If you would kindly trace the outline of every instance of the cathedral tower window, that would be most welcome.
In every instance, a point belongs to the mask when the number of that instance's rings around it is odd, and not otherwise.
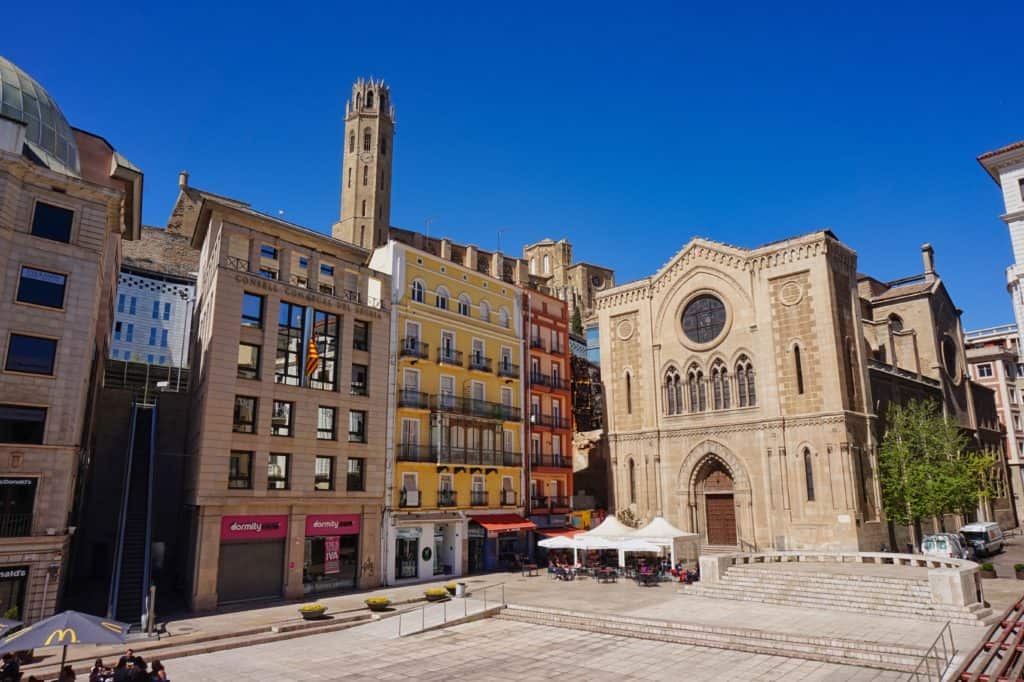
[[[367,186],[368,182],[368,166],[364,164],[362,182],[363,186]]]
[[[631,374],[628,372],[626,372],[625,377],[626,401],[627,414],[632,414],[632,407],[631,384]]]
[[[370,129],[366,128],[364,131],[363,140],[363,151],[369,152],[372,148],[372,134]]]
[[[382,137],[380,141],[380,152],[382,157],[387,155],[387,142],[386,138]]]
[[[354,152],[355,146],[355,134],[353,131],[350,135],[349,140],[349,147],[348,151],[351,153]]]
[[[795,371],[797,386],[797,394],[804,394],[804,381],[800,345],[794,345],[793,350],[794,367]]]
[[[362,200],[361,209],[362,217],[366,217],[366,199]]]
[[[372,109],[374,104],[374,94],[372,90],[367,92],[366,99],[366,107]]]
[[[635,466],[634,460],[631,457],[628,462],[628,481],[629,487],[630,503],[636,503],[636,489]]]
[[[807,497],[807,501],[815,501],[814,479],[812,455],[808,447],[803,449],[803,461],[805,472],[805,481]]]
[[[348,172],[348,177],[347,184],[350,189],[352,185],[352,183],[353,168],[349,167]]]

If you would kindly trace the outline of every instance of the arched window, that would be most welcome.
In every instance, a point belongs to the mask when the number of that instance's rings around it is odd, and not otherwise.
[[[350,189],[352,186],[352,184],[353,168],[349,166],[348,173],[347,185]]]
[[[846,342],[846,376],[848,388],[848,393],[850,401],[850,407],[855,408],[857,401],[858,394],[855,371],[856,364],[856,353],[854,345],[851,339],[847,337]]]
[[[738,403],[739,407],[745,407],[748,405],[748,401],[746,383],[746,367],[742,360],[736,364],[736,376],[738,399]]]
[[[507,310],[503,306],[499,311],[499,323],[501,327],[508,328],[509,326],[509,314]]]
[[[703,373],[699,371],[696,376],[698,389],[699,409],[702,412],[707,410],[707,388]]]
[[[361,212],[362,218],[366,216],[366,199],[362,200],[361,208]]]
[[[666,414],[671,415],[679,414],[683,412],[682,398],[680,377],[678,371],[674,366],[670,366],[666,371],[664,388],[665,396],[665,406]]]
[[[373,108],[374,98],[374,94],[372,90],[367,92],[366,99],[366,108]]]
[[[368,166],[364,165],[362,182],[363,186],[367,186],[368,184]]]
[[[490,321],[490,309],[488,303],[485,301],[481,301],[479,308],[480,319],[483,321],[488,322]]]
[[[717,362],[712,369],[713,405],[715,410],[728,409],[730,406],[730,388],[728,376],[726,368],[721,362]]]
[[[369,152],[372,148],[372,134],[370,128],[364,129],[363,142],[363,151]]]
[[[812,456],[809,448],[804,448],[803,455],[803,460],[805,472],[805,479],[807,498],[808,501],[815,501],[814,481]]]
[[[471,303],[469,297],[465,294],[459,295],[458,304],[458,314],[465,316],[469,316],[470,314]]]
[[[435,305],[438,309],[447,310],[449,306],[449,298],[450,298],[448,290],[444,286],[439,286],[436,291],[435,296]]]
[[[626,401],[627,414],[632,414],[631,380],[631,376],[629,372],[626,372],[625,377]]]
[[[425,289],[424,284],[421,280],[413,280],[411,288],[412,301],[422,303],[424,302],[424,293]]]
[[[793,349],[794,367],[796,376],[797,388],[797,394],[804,394],[804,381],[801,354],[801,350],[799,345],[794,345]]]
[[[698,411],[699,402],[698,399],[698,376],[699,372],[694,365],[688,373],[687,378],[689,401],[689,411],[694,412]]]
[[[904,327],[904,323],[901,317],[893,312],[888,318],[889,325],[892,331],[897,332],[903,331]]]
[[[550,259],[549,255],[543,255],[543,274],[550,274],[551,271],[550,266]]]
[[[361,109],[362,107],[362,95],[361,93],[356,95],[356,107],[357,109]]]
[[[530,259],[529,264],[529,270],[530,274],[537,274],[536,269],[536,259],[535,257]]]
[[[751,364],[747,364],[746,372],[748,402],[748,406],[754,406],[757,404],[756,399],[754,370]]]
[[[355,141],[356,137],[354,132],[353,131],[350,135],[349,142],[349,147],[348,151],[351,152],[349,153],[354,152],[355,145]]]
[[[629,489],[630,503],[636,503],[636,490],[635,467],[634,459],[630,458],[628,462],[628,479]]]

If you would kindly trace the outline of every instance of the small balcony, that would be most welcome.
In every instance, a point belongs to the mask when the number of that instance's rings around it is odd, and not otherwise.
[[[517,495],[516,491],[512,490],[501,490],[501,504],[504,506],[515,506],[517,503]]]
[[[570,509],[570,498],[566,496],[535,496],[531,498],[531,511],[536,512],[559,510],[565,511]]]
[[[460,397],[448,394],[436,395],[431,397],[431,409],[435,411],[453,413],[477,417],[507,421],[521,421],[521,409],[499,403]]]
[[[470,502],[471,506],[486,506],[488,503],[488,492],[486,491],[473,490],[471,493],[471,498]]]
[[[492,359],[478,354],[471,354],[469,361],[469,369],[490,373],[492,369],[493,362]]]
[[[519,365],[510,362],[510,361],[503,360],[498,364],[497,371],[497,375],[500,377],[513,378],[518,379],[520,376],[520,370]]]
[[[568,510],[570,507],[570,498],[566,496],[548,496],[547,500],[550,509],[555,510]]]
[[[537,412],[530,413],[530,423],[535,428],[546,428],[566,430],[570,428],[568,419],[560,416],[548,415]]]
[[[545,350],[543,339],[539,337],[531,337],[530,342],[530,348],[536,349]]]
[[[412,444],[399,444],[397,447],[397,457],[398,461],[411,462],[434,462],[435,458],[430,446],[426,445]]]
[[[426,343],[415,337],[406,337],[402,339],[399,355],[402,357],[411,357],[419,359],[426,359],[429,355],[429,344]]]
[[[429,409],[430,405],[430,395],[422,392],[408,389],[399,389],[398,406],[419,409]]]
[[[457,506],[457,494],[455,490],[442,489],[438,491],[438,507],[453,507]]]
[[[421,496],[419,490],[408,490],[404,489],[400,491],[400,497],[399,506],[402,508],[417,508],[421,506]]]
[[[437,363],[444,364],[455,366],[463,366],[463,352],[450,348],[445,348],[438,348],[437,355]]]
[[[569,390],[569,386],[568,382],[560,377],[536,372],[530,372],[530,381],[531,387],[536,387],[548,389],[565,391]]]
[[[572,464],[569,457],[559,454],[532,453],[530,457],[531,461],[531,466],[536,467],[563,468],[571,468]]]
[[[24,537],[31,535],[33,513],[8,513],[6,514],[0,514],[0,537]]]

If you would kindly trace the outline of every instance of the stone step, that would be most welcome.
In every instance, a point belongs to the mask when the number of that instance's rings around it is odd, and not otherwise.
[[[866,574],[848,574],[826,571],[807,571],[801,570],[787,571],[783,568],[784,564],[773,564],[781,568],[768,568],[755,565],[735,565],[728,568],[726,573],[765,576],[776,576],[783,575],[802,580],[823,580],[858,584],[887,585],[901,586],[909,584],[929,588],[929,580],[925,577],[901,577],[881,576]]]
[[[762,578],[742,576],[727,574],[723,582],[732,585],[744,585],[752,587],[766,586],[781,590],[797,590],[808,593],[855,597],[863,597],[881,599],[908,600],[918,602],[931,600],[931,591],[927,589],[889,588],[882,588],[870,586],[838,585],[813,581],[799,581],[794,579],[776,578]]]
[[[602,614],[587,613],[556,609],[510,605],[499,614],[498,618],[534,624],[574,629],[626,637],[733,650],[904,672],[913,671],[927,651],[925,647],[827,637],[819,637],[732,627],[716,626]]]
[[[713,585],[707,584],[696,584],[683,589],[683,594],[787,606],[865,613],[898,618],[907,618],[940,622],[951,621],[956,623],[972,625],[985,625],[998,620],[998,615],[992,613],[991,609],[979,605],[961,608],[942,605],[920,604],[915,608],[900,605],[890,606],[884,603],[854,602],[839,600],[826,600],[818,598],[803,598],[798,595],[779,595],[777,591],[770,589],[756,590],[745,588],[730,588],[726,582]]]
[[[700,555],[713,555],[734,554],[740,551],[737,545],[704,545],[700,550]]]

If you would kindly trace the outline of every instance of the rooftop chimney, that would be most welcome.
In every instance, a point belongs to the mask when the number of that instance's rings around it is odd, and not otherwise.
[[[926,243],[921,246],[922,258],[924,266],[924,273],[927,275],[933,275],[935,271],[934,268],[934,249],[930,244]]]
[[[189,174],[188,172],[184,170],[179,173],[178,185],[180,189],[184,189],[188,186]]]

